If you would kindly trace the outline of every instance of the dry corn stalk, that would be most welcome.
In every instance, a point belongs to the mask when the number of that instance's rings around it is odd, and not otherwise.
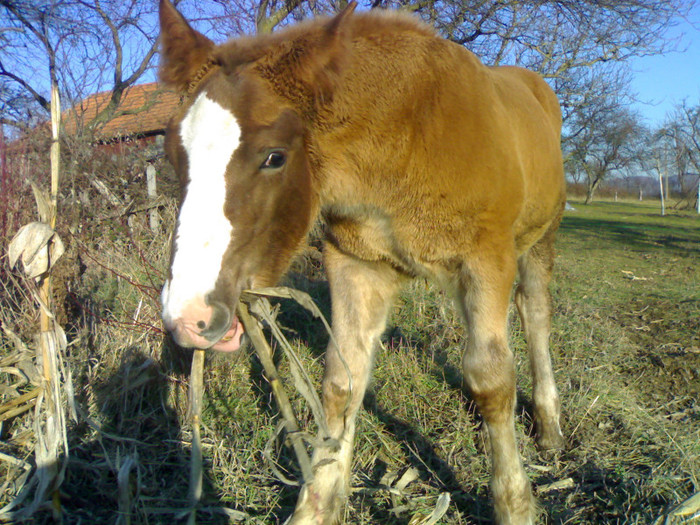
[[[308,294],[287,287],[277,287],[243,292],[238,307],[238,314],[262,364],[283,418],[283,426],[287,432],[301,469],[303,481],[307,484],[313,480],[313,473],[304,440],[313,441],[316,446],[337,446],[336,442],[330,439],[325,416],[320,399],[300,361],[275,321],[272,309],[266,297],[290,298],[294,300],[317,317],[321,319],[331,338],[333,337],[329,324]],[[201,413],[203,393],[203,370],[205,350],[195,349],[193,357],[190,384],[189,416],[193,431],[189,495],[190,503],[188,523],[195,524],[196,512],[202,494],[202,457],[200,435]],[[288,357],[296,388],[309,403],[318,426],[321,439],[312,440],[301,431],[294,415],[291,404],[282,384],[272,358],[272,351],[263,334],[260,323],[263,319],[270,327],[274,336]]]
[[[205,350],[195,348],[192,361],[189,396],[189,415],[192,427],[192,448],[190,466],[190,470],[189,501],[191,509],[189,514],[188,523],[194,525],[196,517],[196,509],[202,496],[202,457],[200,427],[201,421],[201,413],[203,394],[203,370],[205,354]]]
[[[258,356],[262,364],[281,413],[285,422],[285,427],[289,435],[302,472],[303,479],[308,483],[313,480],[313,474],[311,468],[311,463],[303,441],[300,434],[300,430],[292,409],[291,404],[281,382],[272,358],[272,352],[257,321],[252,318],[247,304],[240,302],[238,309],[241,321],[256,350]]]
[[[334,440],[329,439],[330,433],[327,426],[325,414],[321,401],[309,377],[297,356],[276,322],[267,297],[292,299],[311,313],[315,317],[320,319],[327,331],[335,349],[340,348],[335,340],[329,324],[318,307],[309,295],[301,291],[286,287],[276,287],[245,291],[241,295],[240,304],[248,304],[251,311],[259,321],[265,321],[269,326],[273,335],[288,358],[295,385],[300,394],[304,397],[312,411],[316,423],[319,429],[320,439],[316,446],[338,447],[338,443]],[[348,379],[350,393],[353,389],[352,376],[343,356],[339,353],[339,358],[345,369]]]
[[[39,388],[35,388],[30,391],[0,405],[0,421],[4,421],[15,417],[27,411],[36,405],[36,399],[42,390]]]
[[[36,297],[40,307],[40,331],[38,335],[37,363],[41,368],[42,374],[40,390],[36,397],[34,427],[36,437],[35,452],[36,469],[32,478],[13,501],[0,511],[0,517],[28,518],[48,500],[52,501],[54,515],[59,516],[61,512],[58,490],[63,480],[68,452],[64,395],[72,400],[72,385],[69,372],[64,366],[62,357],[67,344],[65,334],[51,312],[51,269],[63,251],[63,245],[55,231],[59,173],[60,146],[58,141],[60,125],[60,104],[57,86],[53,84],[51,99],[52,140],[51,151],[51,193],[49,199],[37,186],[33,186],[41,221],[23,227],[10,244],[9,251],[11,266],[21,257],[27,277],[36,279],[39,285],[39,292]],[[34,494],[33,502],[19,512],[13,512],[26,498],[33,488]]]

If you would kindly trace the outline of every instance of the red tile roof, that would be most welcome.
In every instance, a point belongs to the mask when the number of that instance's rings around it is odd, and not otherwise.
[[[168,91],[156,82],[129,87],[125,92],[114,117],[98,130],[98,136],[103,139],[110,139],[130,136],[151,134],[163,131],[180,101],[180,96],[172,91]],[[90,96],[85,99],[74,108],[64,113],[63,121],[65,132],[74,133],[79,124],[89,124],[102,109],[106,106],[109,101],[110,92],[102,92]]]

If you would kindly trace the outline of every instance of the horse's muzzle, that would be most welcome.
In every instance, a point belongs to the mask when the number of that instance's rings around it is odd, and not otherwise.
[[[242,325],[230,309],[224,304],[216,302],[209,305],[200,307],[192,306],[183,311],[181,316],[174,320],[164,318],[165,327],[171,334],[177,344],[186,348],[212,349],[222,351],[236,351],[240,346],[241,337],[244,331]]]

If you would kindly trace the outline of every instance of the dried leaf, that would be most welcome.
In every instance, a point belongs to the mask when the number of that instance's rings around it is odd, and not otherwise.
[[[64,246],[60,238],[50,226],[41,222],[33,222],[21,227],[9,245],[8,252],[10,266],[13,267],[21,257],[24,270],[28,277],[35,278],[45,274],[63,254],[65,250]]]
[[[270,287],[266,288],[261,288],[253,290],[245,290],[252,295],[274,297],[292,299],[310,312],[316,317],[320,317],[321,313],[314,301],[307,293],[294,289],[286,287]]]
[[[549,484],[538,486],[538,493],[543,494],[549,492],[570,489],[575,487],[575,481],[571,478],[565,478]]]
[[[17,389],[16,387],[0,384],[0,396],[5,397],[13,398],[19,396]],[[1,404],[0,406],[0,412],[2,411]],[[5,372],[5,369],[0,371]]]
[[[119,207],[123,206],[123,203],[120,198],[115,195],[107,186],[105,183],[98,179],[94,179],[90,181],[93,185],[103,196],[109,200],[112,205]]]
[[[138,496],[140,489],[138,470],[139,465],[138,458],[138,454],[127,456],[118,471],[117,479],[118,483],[118,493],[119,515],[116,521],[118,525],[127,524],[131,522],[131,515],[133,510],[134,496]],[[136,470],[136,476],[132,476],[132,470]]]
[[[313,386],[312,382],[295,352],[275,321],[275,317],[269,301],[263,296],[258,296],[251,302],[250,311],[267,322],[281,347],[289,360],[290,368],[296,388],[309,404],[315,419],[324,438],[330,435],[321,401]],[[272,295],[276,297],[287,297],[297,299],[296,297],[267,293],[267,290],[280,290],[280,288],[266,289],[259,292],[265,295]],[[308,301],[315,305],[307,294]],[[247,299],[243,295],[242,300]]]
[[[684,517],[693,515],[699,511],[700,511],[700,492],[697,492],[692,496],[684,501],[671,511],[671,516],[680,516]]]
[[[349,389],[352,393],[354,387],[351,373],[346,361],[339,351],[339,346],[335,340],[333,333],[329,324],[325,317],[311,297],[306,293],[292,288],[284,287],[270,287],[253,290],[247,290],[242,293],[240,300],[244,302],[248,300],[251,304],[255,301],[250,301],[249,297],[275,297],[292,299],[310,312],[317,318],[321,320],[333,344],[330,348],[335,349],[348,377],[349,385]],[[325,425],[325,417],[320,417],[324,414],[319,402],[317,404],[313,399],[313,395],[308,396],[303,392],[300,393],[309,401],[320,428],[323,434],[328,435]],[[267,321],[275,334],[275,336],[282,346],[289,356],[288,348],[292,348],[283,342],[284,337],[281,333],[278,326],[268,318]],[[263,309],[263,313],[271,311],[268,302],[268,307]],[[349,403],[350,397],[347,398]],[[310,380],[306,381],[310,384]]]
[[[58,322],[54,322],[53,325],[54,332],[59,352],[64,352],[68,345],[67,338],[65,332]]]
[[[17,353],[19,356],[27,354],[32,356],[33,354],[21,340],[17,334],[16,334],[6,326],[2,325],[0,327],[5,335],[8,337],[14,346]],[[15,361],[11,361],[14,363]]]
[[[33,191],[38,211],[40,221],[49,225],[53,214],[53,207],[51,203],[50,197],[47,191],[39,187],[34,181],[30,181],[31,186]]]
[[[49,240],[54,232],[48,225],[40,222],[35,222],[22,226],[10,243],[8,250],[9,262],[11,267],[15,266],[20,256],[22,256],[22,260],[25,265],[33,259],[36,254]]]
[[[42,392],[38,397],[35,409],[34,430],[36,438],[35,449],[35,460],[37,468],[34,473],[37,483],[32,504],[21,511],[29,517],[52,498],[53,492],[62,484],[67,466],[68,446],[65,415],[59,370],[62,362],[61,349],[62,337],[54,331],[40,332],[41,355],[45,358],[42,364],[44,378]]]
[[[434,525],[442,518],[449,508],[450,500],[450,493],[444,492],[439,496],[434,509],[430,515],[426,517],[420,516],[414,516],[409,523],[409,525]]]
[[[396,483],[394,487],[400,491],[404,491],[409,484],[418,479],[420,475],[417,469],[412,467],[407,469],[401,477]]]
[[[245,302],[241,301],[238,306],[239,317],[255,347],[266,374],[281,413],[285,421],[285,425],[301,468],[303,479],[308,483],[312,482],[313,474],[309,457],[299,432],[299,427],[297,423],[288,397],[281,382],[272,358],[272,352],[265,338],[258,322],[251,314]]]

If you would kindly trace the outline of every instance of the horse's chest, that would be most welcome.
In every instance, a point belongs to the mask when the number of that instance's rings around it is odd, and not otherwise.
[[[415,273],[415,263],[410,255],[410,248],[402,244],[397,237],[391,217],[379,210],[367,207],[352,207],[344,208],[335,207],[324,210],[323,215],[326,227],[326,235],[329,241],[342,251],[367,261],[382,261],[387,262],[411,275]]]

